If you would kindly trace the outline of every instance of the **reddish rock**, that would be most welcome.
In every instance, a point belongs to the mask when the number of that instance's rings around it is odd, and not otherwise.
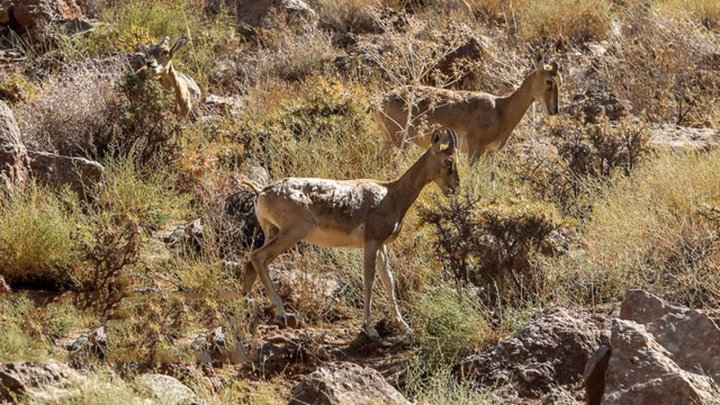
[[[612,350],[606,373],[606,382],[602,404],[661,404],[711,403],[717,396],[716,388],[720,382],[720,329],[713,319],[700,311],[668,304],[659,298],[641,290],[630,290],[623,302],[619,319],[613,320],[610,343]]]
[[[61,398],[78,393],[80,387],[85,383],[86,378],[65,364],[59,363],[10,362],[0,364],[0,404],[6,401],[14,403],[14,398],[25,396],[35,401],[45,403],[59,403]]]
[[[495,386],[509,385],[513,387],[513,394],[523,398],[540,398],[557,387],[572,386],[581,380],[587,360],[602,343],[606,327],[603,320],[584,314],[574,314],[562,308],[527,326],[510,338],[501,342],[494,348],[484,353],[472,356],[463,362],[457,372],[460,378],[471,378],[484,385]]]
[[[25,30],[30,30],[36,27],[53,22],[62,22],[81,18],[82,14],[81,10],[74,0],[14,0],[14,6],[12,6],[12,14],[19,27]]]

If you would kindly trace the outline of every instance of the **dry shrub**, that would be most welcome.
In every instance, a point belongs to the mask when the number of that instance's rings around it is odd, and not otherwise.
[[[527,291],[538,292],[544,282],[541,268],[533,264],[531,257],[552,244],[551,236],[567,225],[553,207],[523,199],[495,200],[481,204],[479,199],[468,194],[452,201],[449,206],[420,211],[421,222],[432,226],[434,231],[434,250],[446,270],[459,285],[473,285],[481,287],[483,296],[491,302],[504,297],[509,288],[522,296]]]
[[[375,20],[375,10],[374,8],[378,6],[378,2],[374,0],[354,0],[346,1],[324,0],[318,0],[309,2],[313,8],[318,14],[320,22],[322,28],[332,31],[337,34],[343,36],[351,33],[356,35],[370,33],[379,33],[379,27]]]
[[[631,103],[636,113],[643,113],[653,122],[670,122],[687,126],[717,126],[720,119],[720,113],[716,101],[720,96],[720,72],[713,55],[720,53],[720,42],[716,34],[701,28],[686,19],[671,19],[642,7],[626,9],[621,42],[617,48],[612,48],[606,57],[596,61],[596,70],[601,81],[608,84],[612,91]]]
[[[124,103],[122,96],[117,92],[116,85],[122,75],[129,67],[123,58],[109,59],[72,65],[59,74],[47,79],[35,101],[20,104],[17,109],[19,121],[22,125],[30,144],[37,149],[51,151],[66,155],[94,156],[110,142],[117,122],[121,119],[121,110]]]
[[[671,18],[681,18],[689,17],[699,22],[708,29],[720,29],[720,2],[713,0],[662,0],[655,3],[656,7],[664,14]]]
[[[91,307],[106,316],[112,316],[118,309],[122,300],[127,294],[127,290],[130,284],[127,274],[130,267],[138,263],[143,250],[146,231],[156,229],[164,225],[169,219],[177,219],[186,209],[187,200],[170,187],[161,172],[143,176],[132,156],[120,160],[107,162],[103,180],[95,194],[92,205],[86,208],[88,219],[76,235],[82,260],[82,266],[79,271],[82,294],[78,295],[78,303],[83,307]]]
[[[521,179],[530,184],[536,195],[555,204],[564,214],[582,218],[590,213],[590,195],[595,190],[587,184],[599,179],[604,181],[619,172],[627,177],[649,153],[648,142],[651,134],[644,123],[636,119],[626,118],[614,124],[603,116],[597,124],[583,124],[569,117],[558,117],[547,121],[551,141],[557,150],[557,156],[547,156],[526,161],[516,171]]]
[[[277,16],[263,32],[260,38],[261,46],[253,48],[238,56],[235,62],[237,74],[242,84],[246,87],[252,87],[261,82],[277,78],[288,81],[299,81],[309,76],[319,74],[330,74],[333,70],[333,62],[338,55],[337,51],[333,46],[331,36],[319,29],[313,28],[301,33],[297,32],[283,23],[283,16]]]
[[[120,322],[111,322],[108,326],[108,334],[116,337],[109,342],[110,361],[144,362],[175,361],[180,360],[177,339],[181,337],[184,332],[188,318],[188,308],[183,298],[175,297],[159,296],[128,304],[124,311],[124,319]]]

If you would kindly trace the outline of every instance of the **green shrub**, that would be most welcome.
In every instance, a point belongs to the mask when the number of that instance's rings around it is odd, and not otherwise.
[[[362,89],[355,87],[347,87],[317,76],[294,87],[292,93],[286,88],[261,94],[266,100],[259,100],[260,111],[250,111],[240,127],[249,152],[275,177],[294,176],[336,178],[382,178],[384,166],[381,150],[382,138],[376,132],[363,100],[366,96]]]
[[[458,354],[472,352],[495,338],[491,328],[484,315],[485,311],[478,301],[464,292],[445,286],[440,287],[423,294],[413,308],[411,324],[415,326],[420,350],[416,366],[426,372],[432,372],[452,365],[459,359]]]
[[[77,246],[72,236],[80,219],[78,215],[67,208],[63,201],[47,189],[31,184],[19,193],[0,201],[0,273],[9,283],[25,282],[47,284],[54,287],[71,285],[74,280],[73,271],[79,260],[76,249]]]
[[[180,127],[174,113],[175,103],[172,93],[164,89],[158,81],[150,79],[146,74],[135,74],[128,71],[119,84],[119,89],[127,100],[120,123],[119,134],[114,141],[119,152],[126,155],[132,152],[137,155],[141,162],[148,162],[152,159],[156,162],[162,163],[169,160],[171,155],[177,150],[178,135]]]

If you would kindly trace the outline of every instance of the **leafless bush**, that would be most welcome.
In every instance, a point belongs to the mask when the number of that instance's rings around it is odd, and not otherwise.
[[[533,265],[531,259],[532,255],[541,251],[548,244],[552,244],[551,235],[561,229],[564,224],[552,207],[524,200],[498,201],[482,205],[479,198],[464,194],[461,198],[454,199],[448,207],[421,211],[421,222],[432,226],[435,235],[433,242],[437,256],[441,259],[445,268],[459,285],[473,284],[482,288],[485,296],[492,301],[496,299],[499,291],[511,286],[519,293],[540,288],[543,280],[541,269]]]
[[[282,16],[276,16],[267,29],[263,31],[260,41],[261,45],[240,55],[236,61],[237,71],[241,82],[247,87],[251,87],[262,81],[275,77],[290,81],[298,81],[310,75],[329,73],[333,67],[332,63],[338,54],[332,43],[332,36],[319,29],[313,28],[301,33],[283,24]]]
[[[720,71],[708,63],[710,55],[720,54],[720,44],[717,40],[717,35],[699,28],[688,20],[667,18],[642,8],[632,8],[627,10],[621,46],[612,49],[609,57],[597,62],[600,79],[609,84],[615,93],[631,102],[635,111],[644,112],[652,122],[665,122],[669,120],[681,125],[694,126],[715,126],[720,119],[716,101],[720,96]]]
[[[627,176],[636,168],[638,164],[649,152],[648,142],[650,134],[645,124],[637,119],[625,118],[616,124],[612,123],[605,117],[601,118],[599,123],[585,125],[571,118],[561,117],[548,121],[550,139],[558,151],[558,156],[526,161],[518,171],[520,178],[528,182],[541,197],[556,204],[564,214],[570,214],[581,217],[589,213],[590,207],[582,204],[580,200],[586,189],[587,180],[608,178],[619,172]]]
[[[56,152],[61,154],[90,156],[105,148],[112,137],[117,123],[120,119],[123,102],[122,96],[117,92],[116,84],[128,67],[127,62],[121,58],[112,58],[103,60],[72,65],[57,75],[49,77],[44,84],[37,100],[21,104],[18,108],[19,121],[24,124],[23,129],[27,134],[30,143],[34,148]]]
[[[122,299],[126,297],[129,281],[125,273],[127,267],[137,263],[142,249],[142,231],[136,221],[127,216],[120,216],[115,213],[106,212],[95,215],[89,234],[84,234],[80,244],[81,257],[87,267],[82,286],[82,293],[78,295],[78,304],[84,308],[92,308],[105,316],[110,316],[117,310]]]

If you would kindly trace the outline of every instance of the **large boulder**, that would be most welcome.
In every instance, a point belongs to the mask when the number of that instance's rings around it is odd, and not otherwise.
[[[12,192],[15,188],[24,184],[28,176],[29,165],[26,148],[21,141],[21,136],[13,113],[9,106],[4,102],[0,100],[0,186],[4,186],[7,191]]]
[[[582,313],[576,314],[561,308],[527,326],[510,338],[501,342],[494,348],[484,353],[472,356],[463,362],[457,371],[460,378],[471,378],[485,385],[494,385],[498,386],[511,385],[515,395],[522,398],[539,398],[559,387],[570,386],[580,381],[587,361],[594,351],[607,337],[605,319]]]
[[[69,157],[47,152],[31,151],[27,152],[33,177],[40,183],[55,188],[68,187],[82,197],[87,197],[89,192],[95,184],[100,183],[104,169],[100,163],[80,157]]]
[[[77,394],[82,386],[86,382],[86,378],[65,364],[58,363],[9,362],[11,363],[0,363],[0,403],[6,402],[14,402],[17,398],[25,396],[37,402],[57,402],[64,397]]]
[[[707,403],[718,395],[716,388],[720,381],[720,329],[713,319],[700,311],[667,304],[657,297],[641,290],[630,290],[623,302],[619,319],[613,320],[610,343],[611,353],[605,374],[603,404],[643,404],[662,403],[666,404]]]
[[[6,6],[18,26],[23,30],[31,30],[37,27],[53,22],[64,22],[78,19],[82,17],[82,12],[80,8],[74,0],[15,0],[11,1],[5,1]]]
[[[308,375],[293,389],[290,405],[301,404],[305,405],[346,404],[405,404],[409,403],[402,394],[384,380],[380,373],[374,369],[347,362],[334,362]]]

